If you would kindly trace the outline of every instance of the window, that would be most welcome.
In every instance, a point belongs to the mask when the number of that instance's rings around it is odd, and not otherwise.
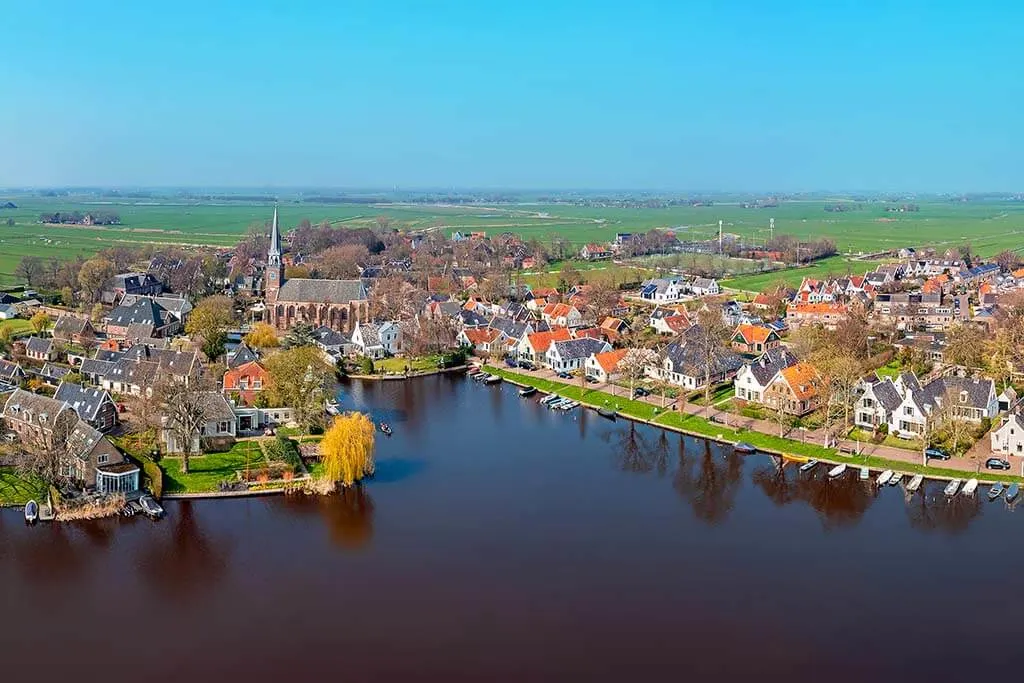
[[[226,421],[221,421],[218,425],[218,433],[229,433],[229,423]]]
[[[914,415],[913,411],[913,407],[909,406],[905,407],[905,415],[910,416]]]
[[[98,464],[102,465],[107,463],[108,461],[108,456],[105,454],[103,454],[98,456],[97,460]]]

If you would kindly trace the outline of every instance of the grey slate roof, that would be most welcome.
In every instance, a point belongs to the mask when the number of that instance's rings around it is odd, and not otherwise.
[[[358,328],[363,342],[364,347],[378,346],[381,345],[379,334],[379,328],[376,324],[370,323],[361,323]]]
[[[134,361],[126,358],[122,359],[112,364],[103,377],[107,381],[145,388],[154,386],[160,369],[158,363],[146,361]]]
[[[183,297],[169,296],[156,296],[148,297],[144,295],[136,294],[125,294],[120,303],[121,306],[128,306],[133,305],[141,299],[150,298],[167,311],[175,315],[179,319],[193,309],[192,303],[187,299]]]
[[[151,325],[155,328],[164,327],[168,322],[169,313],[150,297],[141,297],[133,304],[119,306],[111,311],[107,318],[108,324],[120,327],[127,327],[134,323],[139,323]]]
[[[70,315],[61,315],[58,319],[53,328],[53,333],[54,337],[70,338],[75,335],[80,335],[92,330],[89,320]]]
[[[664,354],[672,363],[673,371],[692,377],[702,377],[705,373],[704,354],[700,352],[699,344],[694,341],[695,333],[689,332],[695,328],[691,328],[682,340],[670,343],[665,349]],[[730,349],[723,347],[717,353],[709,372],[712,377],[738,370],[743,364],[742,357]]]
[[[948,377],[940,377],[927,384],[922,390],[925,402],[931,405],[936,405],[949,391],[959,396],[963,391],[966,395],[966,402],[956,404],[980,409],[984,409],[988,404],[988,399],[994,390],[994,382],[990,379],[976,379],[950,376]]]
[[[112,368],[116,359],[112,360],[90,359],[84,359],[80,367],[80,372],[83,376],[91,378],[98,378],[106,376]]]
[[[98,416],[100,408],[106,403],[112,402],[110,395],[102,389],[84,387],[78,384],[62,382],[54,394],[55,399],[65,402],[76,411],[80,418],[88,422],[94,421]]]
[[[33,336],[34,337],[30,337],[26,345],[26,352],[37,354],[46,354],[50,353],[52,346],[52,339],[46,338],[46,339]]]
[[[197,357],[195,352],[187,352],[170,349],[159,349],[147,345],[137,344],[124,353],[124,359],[134,361],[149,361],[158,364],[161,371],[169,372],[177,376],[186,376],[194,373],[197,367]]]
[[[886,411],[890,412],[896,409],[902,401],[902,397],[890,378],[886,378],[872,385],[872,392],[875,398],[882,406]]]
[[[601,340],[588,337],[581,337],[583,338],[552,342],[560,357],[564,359],[585,359],[594,353],[599,353],[607,347],[607,344]]]
[[[783,346],[767,351],[749,364],[751,373],[761,386],[765,386],[775,375],[778,371],[797,363],[798,359]]]
[[[19,364],[5,359],[0,359],[0,379],[11,381],[17,381],[18,378],[24,377],[24,372]]]
[[[321,345],[325,347],[330,347],[341,346],[350,340],[343,334],[326,326],[321,326],[312,331],[312,337]]]
[[[306,279],[297,278],[286,280],[279,290],[277,300],[283,302],[345,303],[367,299],[367,291],[364,282],[358,279],[337,280],[319,279]]]
[[[47,362],[39,373],[43,378],[54,380],[58,380],[62,378],[66,375],[71,372],[71,368]]]
[[[227,355],[227,368],[236,368],[249,362],[253,362],[258,360],[257,355],[243,342],[237,346],[234,350]]]

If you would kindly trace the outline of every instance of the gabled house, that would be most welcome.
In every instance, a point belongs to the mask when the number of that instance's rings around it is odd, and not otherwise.
[[[714,296],[720,294],[720,287],[716,280],[712,278],[697,277],[691,284],[689,288],[693,295],[698,297],[709,296]]]
[[[702,389],[707,383],[715,384],[733,378],[743,363],[738,354],[727,348],[718,348],[713,355],[704,354],[703,344],[698,341],[699,327],[693,326],[677,340],[667,345],[661,355],[659,362],[647,368],[647,375],[688,390]]]
[[[399,352],[401,343],[401,331],[399,325],[394,322],[384,322],[382,323],[361,323],[353,330],[351,341],[356,350],[360,354],[373,359],[380,359]]]
[[[556,341],[566,341],[572,339],[570,330],[565,327],[557,327],[550,330],[526,335],[520,342],[516,350],[516,355],[519,360],[533,363],[542,366],[547,364],[547,352],[551,344]]]
[[[485,328],[466,328],[459,333],[457,341],[461,346],[473,349],[477,354],[485,355],[504,351],[505,347],[503,343],[506,338],[502,331],[495,328],[489,327]]]
[[[33,336],[28,339],[25,345],[25,356],[31,359],[42,363],[54,361],[58,355],[58,351],[52,338],[42,338]]]
[[[782,347],[777,347],[766,352],[756,359],[746,363],[738,370],[734,382],[734,389],[736,398],[741,401],[748,401],[754,403],[764,403],[764,392],[780,370],[795,365],[798,361],[789,351]]]
[[[613,255],[612,251],[605,245],[594,243],[587,244],[581,249],[580,254],[581,258],[589,261],[607,259],[611,258]]]
[[[66,314],[59,317],[52,330],[52,335],[55,340],[80,346],[91,346],[95,343],[96,337],[95,330],[88,319]]]
[[[671,335],[680,335],[692,325],[691,321],[684,307],[679,306],[674,308],[655,308],[652,312],[649,318],[649,326],[660,334]]]
[[[656,303],[673,303],[682,300],[688,291],[686,283],[680,278],[655,278],[642,282],[640,290],[640,299]]]
[[[16,386],[26,378],[25,372],[18,363],[4,359],[0,359],[0,382]]]
[[[226,364],[228,368],[232,368],[239,367],[248,363],[258,361],[259,357],[248,345],[243,342],[226,354]]]
[[[172,336],[181,331],[182,323],[159,304],[152,297],[140,297],[135,303],[116,307],[104,318],[107,336],[114,337],[139,339],[148,337],[157,338]]]
[[[38,377],[51,386],[57,387],[63,379],[63,377],[73,371],[70,367],[59,365],[52,363],[46,363],[38,373]]]
[[[81,419],[97,430],[104,432],[111,430],[117,423],[118,419],[116,406],[108,392],[97,388],[87,387],[74,383],[62,382],[58,387],[54,395],[54,399],[61,401],[73,409]]]
[[[1011,414],[1004,417],[1001,424],[990,432],[991,452],[1006,455],[1012,454],[1020,456],[1024,455],[1024,419],[1018,414]]]
[[[816,369],[808,363],[798,362],[779,371],[766,388],[764,394],[764,404],[793,416],[802,416],[814,411],[819,405],[822,381]]]
[[[762,354],[781,345],[781,339],[776,331],[768,327],[758,325],[742,324],[736,328],[731,339],[731,347],[736,351],[743,354]]]
[[[630,330],[628,324],[620,318],[608,316],[600,323],[600,329],[605,337],[610,341],[614,343]]]
[[[101,294],[102,303],[113,304],[119,301],[126,294],[151,295],[159,295],[163,290],[163,284],[154,276],[147,272],[133,272],[119,274],[114,276],[104,284]]]
[[[221,447],[233,443],[237,433],[237,422],[235,413],[231,405],[221,393],[214,391],[204,392],[206,418],[202,426],[192,433],[191,453],[196,453],[205,447]],[[165,414],[161,419],[160,441],[165,453],[171,454],[184,451],[176,433],[174,416]]]
[[[903,373],[893,383],[901,395],[901,402],[890,418],[888,428],[889,433],[901,438],[918,438],[925,433],[934,414],[937,409],[946,409],[957,419],[979,424],[984,418],[993,419],[998,413],[998,404],[994,382],[989,379],[949,376],[939,377],[922,386],[911,373]],[[943,405],[946,400],[949,404]]]
[[[849,314],[846,305],[835,303],[796,303],[787,305],[786,321],[791,329],[808,324],[817,324],[829,329],[835,329],[839,322]]]
[[[618,367],[620,362],[629,351],[626,349],[617,349],[598,353],[593,353],[586,361],[584,366],[586,375],[595,379],[599,382],[606,383],[619,378],[621,374]]]
[[[314,340],[314,344],[321,350],[324,355],[333,361],[342,356],[350,355],[355,348],[351,341],[350,337],[343,333],[326,326],[322,326],[313,330],[312,335]]]
[[[542,319],[552,327],[564,327],[573,328],[581,326],[583,323],[582,314],[572,305],[560,303],[547,304],[542,310]]]
[[[256,360],[227,370],[222,379],[222,389],[225,395],[232,396],[237,394],[239,403],[246,406],[254,405],[255,401],[269,385],[270,378],[267,370]]]
[[[862,381],[859,390],[859,396],[853,407],[854,423],[861,428],[877,430],[880,425],[888,425],[902,402],[903,398],[898,388],[891,378],[880,378],[873,375],[870,379]]]
[[[553,370],[560,372],[570,372],[582,368],[589,357],[594,354],[603,353],[611,350],[611,346],[605,341],[588,337],[552,342],[546,353],[546,365]]]

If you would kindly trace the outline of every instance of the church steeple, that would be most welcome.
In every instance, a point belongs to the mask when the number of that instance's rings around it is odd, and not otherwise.
[[[268,252],[268,265],[273,266],[280,265],[281,261],[281,242],[279,226],[278,211],[278,207],[275,202],[272,227]]]
[[[277,206],[275,202],[270,241],[268,252],[268,259],[264,277],[265,303],[272,308],[276,301],[278,293],[285,280],[282,259],[281,241]],[[271,321],[276,320],[272,316]]]

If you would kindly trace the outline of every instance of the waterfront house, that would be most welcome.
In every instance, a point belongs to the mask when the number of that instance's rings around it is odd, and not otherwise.
[[[195,453],[208,449],[222,449],[228,447],[233,443],[237,433],[237,420],[232,406],[221,393],[215,391],[203,392],[205,403],[205,420],[200,428],[193,431],[191,452]],[[182,446],[177,435],[173,416],[164,414],[161,419],[160,442],[165,452],[171,454],[183,452]]]
[[[354,347],[349,336],[344,333],[325,325],[314,329],[312,334],[314,345],[318,347],[328,360],[330,362],[335,362],[339,357],[348,355],[354,351]]]
[[[587,358],[594,354],[607,352],[611,350],[611,345],[604,341],[588,337],[560,341],[552,341],[546,353],[546,365],[553,370],[561,372],[571,372],[583,367]]]
[[[767,351],[755,360],[745,363],[737,372],[734,382],[734,389],[737,400],[758,403],[764,403],[764,393],[770,383],[781,370],[794,365],[798,362],[795,356],[783,347],[777,347]]]
[[[85,387],[76,383],[62,382],[58,387],[54,395],[54,399],[61,401],[73,409],[81,419],[97,430],[104,432],[111,430],[117,423],[118,419],[116,406],[109,393],[101,389],[92,387]]]
[[[358,354],[374,359],[380,359],[399,352],[401,343],[401,333],[399,325],[394,322],[384,322],[382,323],[361,323],[357,325],[352,333],[351,342]]]
[[[712,355],[704,353],[703,345],[699,340],[699,327],[694,325],[681,338],[667,345],[657,362],[647,368],[646,375],[689,390],[703,388],[707,382],[714,384],[733,378],[743,363],[739,355],[727,348],[716,349]]]
[[[222,389],[225,395],[238,397],[238,402],[242,405],[249,406],[254,404],[256,400],[269,385],[270,377],[268,371],[256,360],[237,367],[228,369],[225,373],[222,380]]]
[[[54,339],[65,343],[85,347],[92,346],[96,340],[95,330],[88,319],[68,314],[64,314],[59,317],[53,328],[52,335]]]
[[[56,360],[59,352],[51,338],[42,338],[33,336],[28,339],[25,345],[25,356],[38,362],[44,363]]]
[[[571,333],[567,327],[557,327],[549,330],[526,335],[517,347],[516,354],[519,360],[530,362],[542,366],[547,364],[547,352],[551,344],[556,341],[566,341],[572,338]]]
[[[873,374],[869,379],[862,380],[858,389],[859,395],[854,405],[854,423],[859,427],[876,431],[880,425],[888,426],[895,411],[897,411],[903,399],[899,390],[891,378],[880,378]]]
[[[766,388],[764,392],[764,402],[767,406],[793,416],[802,416],[814,411],[819,405],[822,380],[814,366],[805,362],[798,362],[779,371]]]
[[[780,346],[781,340],[777,332],[771,328],[761,325],[741,324],[736,329],[731,338],[731,348],[741,354],[760,354]]]
[[[888,428],[890,434],[903,438],[917,438],[924,434],[935,410],[946,408],[957,419],[977,424],[986,418],[992,419],[998,414],[998,403],[994,383],[991,379],[950,376],[939,377],[922,386],[911,373],[903,373],[893,383],[901,396],[900,404],[890,417]],[[952,402],[944,405],[944,401]]]
[[[1001,424],[990,432],[991,448],[992,453],[1008,455],[1024,455],[1024,419],[1018,414],[1012,414],[1004,417]]]
[[[488,327],[486,328],[467,328],[461,331],[457,338],[458,344],[471,349],[479,355],[488,355],[505,349],[503,343],[506,338],[503,332],[498,329]]]
[[[628,352],[628,349],[617,349],[593,354],[587,359],[584,367],[587,376],[592,377],[600,382],[605,383],[618,379],[621,373],[619,371],[619,363]]]

